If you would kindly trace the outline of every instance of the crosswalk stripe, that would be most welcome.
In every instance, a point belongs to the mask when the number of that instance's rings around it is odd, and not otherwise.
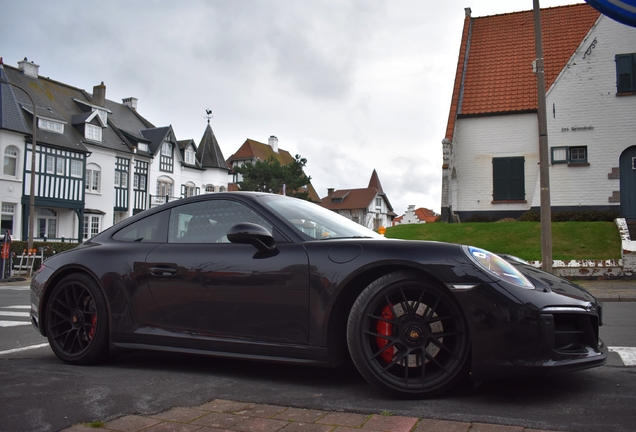
[[[4,311],[0,311],[0,316],[5,316],[24,317],[29,317],[31,313],[27,312],[22,312]]]
[[[632,347],[609,347],[609,351],[612,352],[618,353],[625,366],[636,366],[636,348]]]
[[[0,355],[8,354],[34,349],[41,348],[49,345],[48,343],[44,343],[42,344],[34,345],[23,347],[7,350],[5,351],[0,351]]]
[[[28,325],[32,324],[30,322],[20,321],[8,321],[0,320],[0,327],[12,327],[19,326]]]

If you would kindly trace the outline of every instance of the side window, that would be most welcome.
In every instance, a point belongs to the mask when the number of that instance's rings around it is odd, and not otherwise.
[[[113,235],[113,239],[121,241],[132,242],[145,242],[158,243],[166,241],[166,222],[168,211],[164,211],[137,221],[121,229]]]
[[[272,225],[266,221],[251,209],[240,203],[229,200],[218,199],[199,202],[176,207],[171,210],[169,223],[168,238],[168,243],[229,243],[226,236],[227,231],[236,224],[244,222],[251,222],[262,226],[272,233]]]

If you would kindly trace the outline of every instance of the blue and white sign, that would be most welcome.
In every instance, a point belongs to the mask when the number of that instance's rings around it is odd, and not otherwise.
[[[636,27],[636,0],[584,0],[590,5],[602,13],[617,21],[632,27]]]

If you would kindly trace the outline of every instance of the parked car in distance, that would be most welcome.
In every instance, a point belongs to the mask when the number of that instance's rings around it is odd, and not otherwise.
[[[72,250],[47,259],[31,280],[31,314],[34,327],[48,339],[55,354],[69,364],[89,364],[106,360],[110,351],[121,349],[141,349],[195,353],[237,358],[330,366],[342,364],[350,357],[362,376],[386,395],[429,397],[449,390],[470,372],[474,379],[553,374],[604,365],[608,350],[599,338],[603,306],[582,288],[509,257],[503,257],[472,246],[432,242],[387,239],[339,215],[307,201],[272,194],[237,192],[207,194],[171,202],[131,217],[101,233]]]

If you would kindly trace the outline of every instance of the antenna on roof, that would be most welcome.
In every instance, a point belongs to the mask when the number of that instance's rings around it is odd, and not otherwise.
[[[206,109],[206,116],[208,124],[210,123],[210,119],[214,116],[212,116],[212,111],[210,109]]]

